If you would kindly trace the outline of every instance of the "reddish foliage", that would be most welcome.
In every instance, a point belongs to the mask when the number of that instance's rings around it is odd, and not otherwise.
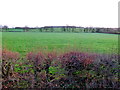
[[[29,52],[26,56],[28,60],[34,60],[35,53],[31,52]]]
[[[86,60],[85,58],[84,65],[85,66],[86,66],[93,63],[93,59],[87,58]]]
[[[18,60],[20,55],[18,54],[20,53],[14,52],[12,52],[7,50],[3,50],[2,53],[2,60]]]
[[[3,50],[2,53],[2,79],[3,77],[2,84],[3,88],[7,88],[12,87],[14,86],[12,85],[16,83],[12,80],[11,79],[15,78],[13,79],[17,78],[13,76],[16,74],[14,72],[14,66],[16,62],[17,59],[18,61],[19,57],[19,53],[15,52],[12,52],[7,50]]]
[[[50,52],[52,53],[47,53],[47,54],[45,58],[45,63],[47,64],[51,64],[51,62],[56,59],[57,59],[57,56],[55,52]]]
[[[38,65],[42,63],[43,62],[45,58],[43,54],[41,52],[35,53],[31,52],[26,55],[27,59],[32,61],[33,62]]]
[[[26,56],[26,57],[29,62],[24,62],[20,64],[19,63],[19,68],[23,66],[23,65],[27,65],[29,64],[33,66],[25,66],[24,69],[25,70],[33,69],[34,73],[29,71],[30,72],[19,73],[15,73],[14,71],[15,65],[12,63],[16,63],[15,61],[19,59],[19,54],[7,50],[3,50],[2,55],[3,55],[2,74],[3,79],[2,84],[3,84],[3,88],[20,87],[23,85],[19,84],[20,83],[24,83],[25,85],[24,80],[26,83],[25,87],[24,84],[23,87],[38,88],[47,88],[51,87],[56,88],[72,88],[70,87],[78,88],[82,88],[86,87],[90,88],[113,87],[117,87],[118,83],[117,82],[118,80],[114,80],[115,77],[117,79],[118,65],[118,61],[117,63],[118,57],[117,55],[103,55],[91,54],[80,52],[76,52],[76,51],[65,53],[59,56],[54,52],[48,52],[44,54],[41,52],[36,53],[32,52],[29,52]],[[58,68],[60,68],[63,75],[64,76],[61,76],[56,73],[50,73],[50,67]],[[60,66],[56,67],[54,67],[55,64],[55,66],[59,65]],[[62,68],[60,67],[58,67],[62,66]],[[109,77],[110,75],[110,79]]]
[[[65,65],[65,64],[69,62],[72,63],[73,62],[77,64],[78,62],[79,64],[79,62],[84,64],[85,65],[91,64],[93,62],[94,58],[94,56],[92,55],[86,54],[88,53],[76,52],[69,52],[67,53],[66,53],[60,56],[59,58],[61,61],[61,63]]]

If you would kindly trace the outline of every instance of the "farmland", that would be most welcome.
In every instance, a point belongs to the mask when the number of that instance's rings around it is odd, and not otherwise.
[[[6,32],[2,32],[2,76],[3,80],[2,81],[2,85],[3,89],[6,88],[63,88],[116,88],[120,88],[118,85],[118,68],[120,67],[118,64],[118,34],[114,34],[92,33],[73,33],[63,32],[65,33],[59,32]]]
[[[30,32],[3,32],[2,35],[2,44],[3,48],[13,51],[19,52],[20,54],[25,55],[27,52],[35,50],[46,50],[50,51],[55,50],[61,52],[63,52],[69,50],[85,51],[89,52],[104,53],[117,53],[118,45],[118,35],[112,34],[93,33],[48,33]]]

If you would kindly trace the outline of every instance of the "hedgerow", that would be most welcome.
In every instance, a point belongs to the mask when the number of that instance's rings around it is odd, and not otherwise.
[[[118,77],[119,71],[118,55],[116,54],[108,54],[110,55],[104,54],[94,54],[79,52],[74,51],[61,54],[62,55],[57,55],[57,53],[53,52],[44,53],[40,51],[41,52],[30,52],[26,54],[26,58],[20,58],[20,57],[19,53],[13,52],[7,50],[3,50],[2,55],[2,88],[116,88],[118,89],[119,88],[118,81],[119,83]],[[21,60],[22,60],[22,62],[18,61]]]

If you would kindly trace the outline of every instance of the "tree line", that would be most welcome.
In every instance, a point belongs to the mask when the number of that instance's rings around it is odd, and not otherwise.
[[[37,27],[27,27],[29,26],[22,27],[18,27],[10,28],[7,26],[2,26],[0,29],[2,32],[71,32],[78,33],[82,32],[87,33],[107,33],[116,34],[120,34],[120,28],[107,28],[93,27],[84,27],[70,26],[51,26]]]

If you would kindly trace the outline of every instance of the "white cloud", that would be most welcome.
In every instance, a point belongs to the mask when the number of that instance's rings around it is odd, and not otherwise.
[[[65,24],[71,25],[84,26],[88,26],[113,27],[118,27],[118,0],[0,0],[1,5],[0,6],[0,13],[1,11],[0,18],[0,24],[4,25],[15,26],[26,26],[24,25],[33,26],[37,26],[56,25],[67,25]]]

